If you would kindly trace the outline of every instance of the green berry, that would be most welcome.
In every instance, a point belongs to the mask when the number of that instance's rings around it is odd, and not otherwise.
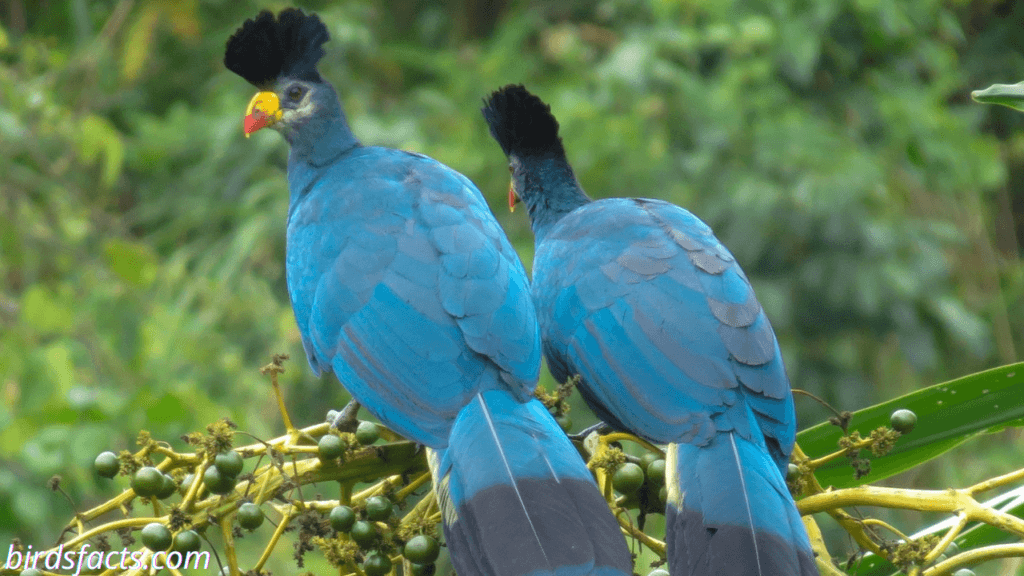
[[[329,410],[326,415],[326,422],[333,424],[340,414],[340,412],[336,410]]]
[[[571,418],[567,415],[564,414],[560,416],[556,416],[556,421],[560,427],[564,432],[568,432],[572,429],[573,423]]]
[[[172,549],[184,555],[190,552],[195,552],[200,550],[201,546],[201,541],[199,536],[194,530],[184,530],[175,535],[173,540]]]
[[[172,543],[172,536],[170,530],[163,524],[157,522],[153,522],[146,525],[141,532],[141,538],[142,542],[146,547],[155,552],[164,551],[168,549]]]
[[[264,514],[261,508],[253,503],[249,502],[241,505],[238,510],[237,519],[240,526],[248,530],[255,530],[264,522]]]
[[[39,570],[35,568],[26,568],[19,573],[19,576],[43,576],[43,573]]]
[[[238,476],[241,472],[243,468],[243,461],[242,457],[239,453],[232,450],[224,453],[217,454],[214,461],[214,464],[222,476],[233,478]]]
[[[392,567],[392,562],[388,556],[377,551],[374,551],[368,554],[363,564],[363,570],[367,576],[384,576],[390,572]]]
[[[235,477],[225,477],[216,466],[209,466],[204,473],[204,482],[208,490],[214,494],[226,494],[230,492],[234,489],[235,481]]]
[[[663,569],[658,568],[652,571],[647,575],[649,576],[669,576],[669,572]]]
[[[377,441],[380,437],[379,428],[375,423],[367,421],[361,421],[358,426],[355,435],[360,444],[365,445],[370,445]]]
[[[163,473],[153,467],[147,466],[139,469],[132,478],[131,485],[136,494],[143,497],[150,497],[156,495],[164,486]]]
[[[110,451],[106,451],[99,454],[94,461],[94,469],[99,476],[106,478],[113,478],[120,470],[120,462],[116,454]]]
[[[913,411],[905,409],[901,409],[893,412],[890,418],[890,427],[902,434],[908,434],[913,430],[917,422],[917,416]]]
[[[372,496],[366,499],[365,508],[367,518],[372,521],[385,521],[392,515],[392,503],[388,499],[381,496]]]
[[[619,466],[613,475],[612,480],[613,487],[621,494],[631,494],[636,492],[644,482],[644,473],[640,466],[633,463],[628,462]]]
[[[162,474],[162,485],[159,491],[154,495],[159,499],[166,499],[175,493],[177,489],[177,485],[172,477],[166,474]]]
[[[960,553],[959,547],[954,540],[948,546],[943,552],[949,556],[954,556]]]
[[[646,470],[649,465],[653,462],[657,460],[662,459],[658,454],[650,452],[645,452],[640,458],[640,467]]]
[[[795,464],[791,463],[787,466],[786,481],[794,481],[798,479],[801,474],[800,467]]]
[[[345,447],[344,443],[339,436],[328,434],[320,438],[318,445],[318,458],[322,461],[327,461],[337,459],[344,453]]]
[[[667,503],[667,489],[664,485],[659,489],[658,493],[658,497],[660,502],[663,503]]]
[[[432,537],[425,535],[417,535],[408,541],[405,545],[403,551],[403,555],[411,562],[418,564],[431,564],[438,558],[440,549],[438,542]]]
[[[195,474],[189,473],[183,479],[180,487],[183,494],[187,493],[191,486],[193,481],[195,480]]]
[[[354,523],[350,531],[350,536],[354,542],[364,549],[369,549],[375,542],[377,538],[377,531],[375,526],[370,522],[361,520]]]
[[[436,571],[436,565],[433,563],[428,564],[410,563],[410,569],[411,576],[434,576]]]
[[[965,568],[961,568],[954,573],[953,576],[976,576],[975,572],[969,569]]]
[[[352,528],[356,520],[356,516],[354,510],[347,506],[338,505],[332,509],[329,516],[332,527],[339,532],[348,533]]]
[[[665,483],[666,469],[666,461],[662,459],[657,459],[650,463],[646,468],[646,475],[650,482],[657,485],[662,485]]]

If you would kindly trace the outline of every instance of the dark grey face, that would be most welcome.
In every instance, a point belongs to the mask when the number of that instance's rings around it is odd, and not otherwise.
[[[322,91],[324,85],[298,80],[285,80],[274,90],[279,98],[282,113],[281,120],[271,127],[283,133],[289,132],[304,124],[317,113],[320,108],[317,101],[318,92]]]
[[[525,190],[527,170],[523,169],[521,160],[516,156],[510,156],[508,166],[511,177],[511,188],[510,193],[515,195],[514,199],[510,196],[509,200],[511,208],[514,202],[518,202],[522,200],[522,195]]]

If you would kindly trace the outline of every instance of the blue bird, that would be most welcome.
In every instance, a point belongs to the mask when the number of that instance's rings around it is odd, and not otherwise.
[[[244,119],[246,136],[266,126],[278,130],[289,144],[286,278],[289,294],[308,360],[315,373],[333,372],[356,400],[397,433],[427,446],[450,556],[459,575],[616,576],[631,574],[631,560],[622,533],[582,459],[545,407],[533,397],[541,360],[539,333],[525,271],[478,189],[466,177],[427,156],[388,148],[362,146],[350,130],[335,90],[315,69],[330,35],[319,17],[288,8],[276,16],[267,10],[245,23],[227,42],[224,65],[258,88]]]
[[[667,444],[667,549],[669,569],[672,575],[809,575],[818,573],[807,535],[784,478],[795,436],[795,417],[791,391],[775,335],[742,270],[708,226],[686,210],[664,201],[635,198],[613,198],[593,201],[584,193],[568,162],[551,109],[523,87],[509,85],[489,96],[482,111],[493,136],[507,156],[512,176],[509,201],[522,200],[528,209],[536,244],[532,289],[549,369],[558,382],[579,374],[578,386],[585,401],[605,423],[653,442]]]

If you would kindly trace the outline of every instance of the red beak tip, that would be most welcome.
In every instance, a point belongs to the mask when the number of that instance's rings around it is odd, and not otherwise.
[[[266,126],[269,117],[265,114],[255,112],[245,117],[244,122],[244,134],[250,134]]]

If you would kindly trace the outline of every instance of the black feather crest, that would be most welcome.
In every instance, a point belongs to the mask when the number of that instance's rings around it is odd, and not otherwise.
[[[492,95],[484,101],[485,105],[482,112],[492,135],[499,144],[507,156],[554,154],[564,155],[564,149],[558,134],[559,124],[546,104],[538,97],[532,94],[522,85],[508,85],[490,94]]]
[[[289,8],[281,11],[276,19],[271,11],[264,10],[253,19],[247,20],[227,42],[224,63],[227,68],[262,90],[270,87],[278,78],[288,77],[317,82],[322,81],[315,67],[325,52],[322,45],[329,40],[328,30],[316,14],[306,15],[300,9]]]

